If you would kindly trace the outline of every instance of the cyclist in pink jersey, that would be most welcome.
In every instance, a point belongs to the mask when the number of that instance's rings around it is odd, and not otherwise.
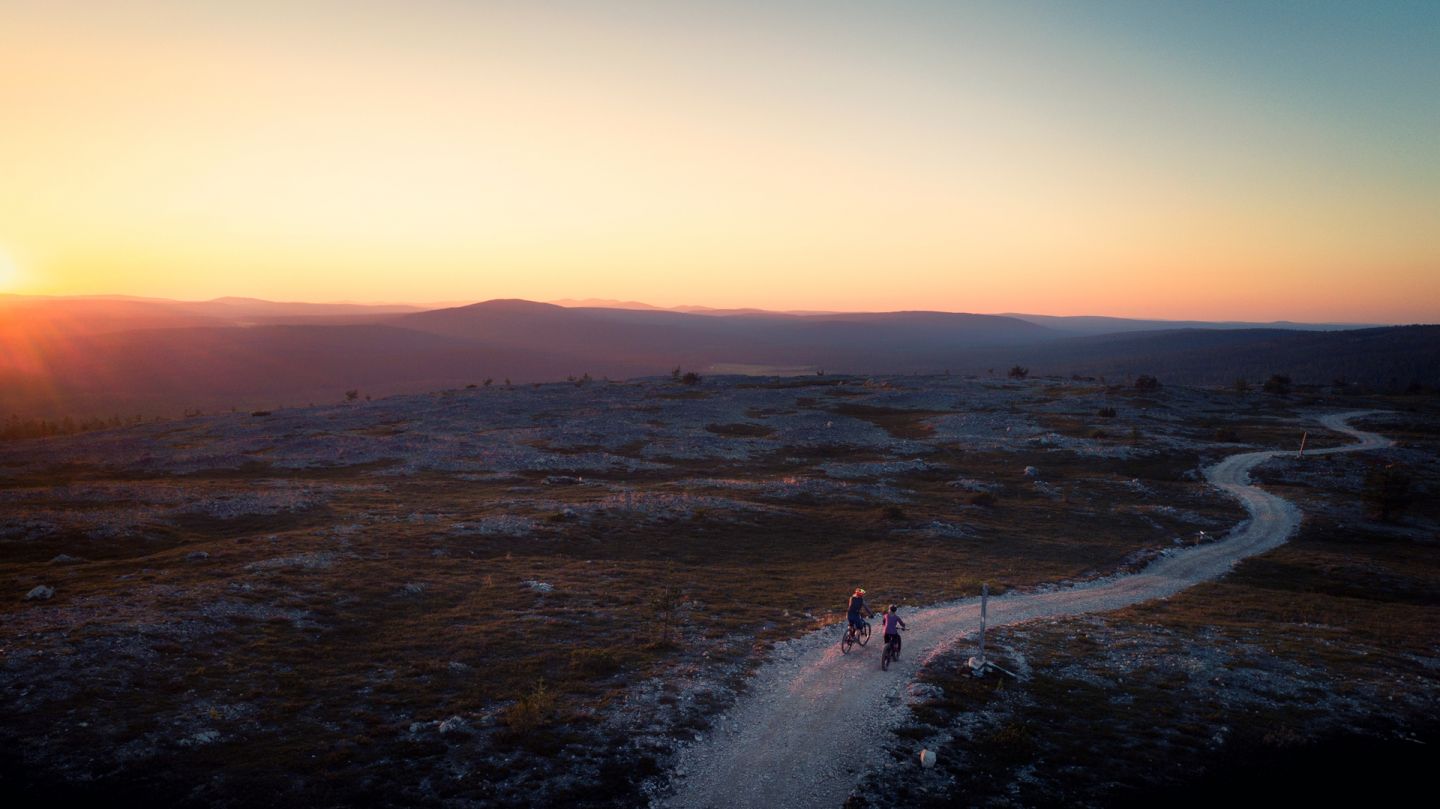
[[[901,644],[899,631],[906,628],[904,621],[898,617],[896,604],[890,604],[882,619],[883,642],[887,645],[893,641],[895,645],[895,658],[898,659]]]

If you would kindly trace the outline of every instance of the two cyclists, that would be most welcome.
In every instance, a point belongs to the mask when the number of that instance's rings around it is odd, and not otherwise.
[[[868,636],[869,625],[862,619],[862,612],[866,617],[874,618],[875,614],[865,603],[866,590],[857,587],[850,598],[847,608],[847,617],[848,625],[842,641],[842,651],[848,652],[851,645],[857,642],[863,644]],[[883,637],[886,649],[885,658],[882,663],[888,663],[890,659],[898,659],[900,648],[900,631],[906,628],[904,622],[898,615],[897,605],[892,604],[885,610],[882,620]]]

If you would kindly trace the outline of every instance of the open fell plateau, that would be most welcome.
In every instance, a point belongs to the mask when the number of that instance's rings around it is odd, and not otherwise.
[[[1373,417],[1365,426],[1401,439],[1401,446],[1265,472],[1310,515],[1298,542],[1247,562],[1218,584],[1253,602],[1230,624],[1203,616],[1215,606],[1196,591],[1108,616],[1005,629],[1000,656],[1025,657],[1029,679],[1004,687],[1051,712],[1008,718],[943,656],[914,690],[916,725],[881,743],[893,751],[851,800],[941,806],[989,772],[994,803],[1104,802],[1146,763],[1128,758],[1049,768],[1050,745],[1076,750],[1122,739],[1126,722],[1181,727],[1190,709],[1165,711],[1168,684],[1202,648],[1222,662],[1261,660],[1273,679],[1346,686],[1343,716],[1382,727],[1397,708],[1377,681],[1403,657],[1409,717],[1433,717],[1435,665],[1435,404],[1424,397],[1340,402],[1171,387],[1149,391],[1057,380],[815,376],[478,387],[325,407],[203,417],[0,445],[0,598],[0,742],[4,791],[33,803],[67,797],[90,803],[183,805],[618,806],[660,798],[685,743],[706,735],[775,644],[839,621],[848,589],[863,584],[877,601],[919,606],[976,594],[980,581],[1018,592],[1133,570],[1171,548],[1220,538],[1245,512],[1201,480],[1201,467],[1246,450],[1346,443],[1317,425],[1318,415],[1369,406],[1411,411]],[[1153,710],[1107,721],[1103,735],[1049,733],[1070,696],[1032,684],[1075,677],[1095,657],[1077,636],[1109,637],[1095,680],[1129,642],[1143,649]],[[1214,744],[1176,745],[1168,753],[1202,767],[1248,735],[1245,673],[1205,686],[1214,701],[1204,720],[1230,728]],[[965,752],[924,773],[905,771],[921,738],[985,740],[997,735],[1009,769],[965,767]],[[1360,493],[1377,463],[1402,466],[1413,497],[1398,525],[1365,517]],[[1312,728],[1294,693],[1275,691],[1271,703],[1294,709],[1293,735]],[[906,781],[909,799],[877,801],[874,778]],[[1357,586],[1394,615],[1353,608]],[[1189,771],[1161,773],[1146,789],[1182,783]],[[1096,687],[1113,702],[1129,692],[1104,681]],[[1066,781],[1078,766],[1101,784]],[[1311,610],[1285,614],[1300,592]],[[1341,539],[1308,545],[1316,529]]]

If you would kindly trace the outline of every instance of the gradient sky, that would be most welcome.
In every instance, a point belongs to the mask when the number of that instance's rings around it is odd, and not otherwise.
[[[1223,319],[1440,323],[1440,3],[1212,2],[615,2],[314,1],[0,0],[0,291],[41,294],[111,293],[197,299],[231,294],[290,300],[420,301],[584,297],[785,309],[929,309]]]

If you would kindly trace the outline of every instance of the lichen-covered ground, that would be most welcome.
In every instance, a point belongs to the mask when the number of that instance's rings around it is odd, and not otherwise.
[[[676,741],[704,730],[771,642],[834,620],[850,588],[861,583],[880,599],[923,604],[974,593],[980,581],[1015,589],[1109,574],[1175,545],[1205,541],[1241,517],[1241,509],[1197,480],[1200,465],[1236,451],[1294,447],[1324,402],[1173,388],[1144,392],[1077,381],[813,377],[485,387],[327,407],[186,419],[72,437],[0,443],[0,790],[24,799],[191,805],[631,805],[667,764]]]

